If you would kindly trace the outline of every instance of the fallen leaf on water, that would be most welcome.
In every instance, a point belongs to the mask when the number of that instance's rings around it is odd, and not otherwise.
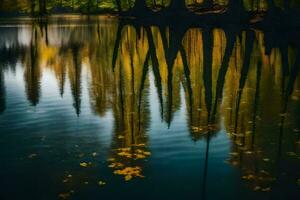
[[[300,132],[300,129],[299,128],[295,128],[293,131],[297,133]]]
[[[86,154],[82,153],[77,156],[80,158],[84,157],[84,155]]]
[[[124,166],[125,165],[119,162],[114,162],[116,163],[112,163],[107,167],[112,168],[120,168]]]
[[[130,181],[132,178],[132,176],[130,175],[126,175],[125,177],[125,181]]]
[[[242,179],[247,180],[252,180],[256,177],[254,175],[250,174],[248,175],[242,176]]]
[[[261,189],[262,192],[267,192],[272,190],[270,189],[272,188],[269,187]]]
[[[300,179],[298,179],[297,182],[298,186],[300,186]]]
[[[244,151],[246,152],[244,153],[249,155],[255,153],[252,151]]]
[[[27,157],[31,159],[37,157],[37,154],[33,153],[34,154],[31,154]]]
[[[70,197],[70,194],[68,193],[62,193],[57,196],[62,199],[66,199]]]
[[[131,146],[139,147],[143,147],[147,146],[143,143],[139,143],[141,144],[134,144]]]
[[[96,157],[97,155],[96,151],[95,153],[94,151],[92,154],[93,157]]]
[[[262,188],[259,186],[255,186],[253,190],[256,191],[260,190]]]
[[[87,167],[89,165],[85,162],[83,162],[79,164],[81,165],[79,166],[83,167]]]
[[[141,168],[137,166],[138,167],[127,167],[121,170],[116,170],[115,169],[114,174],[121,175],[123,175],[125,180],[125,181],[129,181],[130,180],[134,177],[137,177],[144,178],[143,174],[142,176],[141,173],[142,169]]]
[[[287,152],[287,155],[290,156],[296,156],[298,155],[294,152]]]
[[[287,113],[280,113],[280,116],[283,117],[287,116]]]
[[[97,183],[101,186],[107,185],[106,184],[106,182],[104,181],[100,181]]]
[[[235,156],[239,155],[238,152],[233,152],[229,153],[230,155]]]
[[[263,161],[268,162],[271,160],[268,158],[263,158]]]

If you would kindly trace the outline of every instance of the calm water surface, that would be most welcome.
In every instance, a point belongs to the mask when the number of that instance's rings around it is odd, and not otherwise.
[[[0,198],[6,200],[21,199],[185,199],[297,199],[300,195],[300,81],[298,73],[300,66],[299,31],[266,31],[251,29],[247,30],[212,28],[186,28],[145,26],[137,27],[121,24],[116,19],[100,18],[69,17],[52,19],[48,22],[34,22],[29,19],[2,21],[0,28]]]

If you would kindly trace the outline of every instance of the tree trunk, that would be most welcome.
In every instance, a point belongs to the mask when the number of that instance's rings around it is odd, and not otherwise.
[[[285,10],[289,10],[290,8],[290,0],[284,0],[284,8]]]
[[[34,16],[35,12],[35,0],[31,0],[31,16]]]
[[[132,12],[138,13],[142,13],[148,9],[146,2],[146,0],[135,0],[135,3],[132,9],[134,11]]]
[[[123,12],[122,11],[121,1],[120,0],[116,0],[117,8],[119,13]]]
[[[275,4],[273,0],[267,0],[268,8],[269,11],[271,11],[275,9]]]
[[[206,7],[212,7],[213,5],[213,0],[204,0],[203,2],[203,6]]]
[[[245,14],[244,5],[243,0],[229,0],[228,7],[228,14],[231,16],[235,17],[237,19],[242,19],[242,15]]]
[[[39,12],[40,16],[42,16],[46,14],[46,1],[44,0],[39,0]]]
[[[185,2],[185,0],[172,0],[169,7],[171,11],[172,10],[174,12],[179,12],[186,11],[187,9]]]

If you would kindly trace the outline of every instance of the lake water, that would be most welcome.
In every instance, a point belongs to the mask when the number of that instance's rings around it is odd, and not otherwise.
[[[300,197],[300,78],[298,74],[300,66],[299,31],[244,29],[233,27],[220,28],[206,27],[163,27],[130,25],[109,17],[91,17],[67,16],[52,18],[48,21],[39,22],[28,19],[9,19],[0,22],[0,196],[2,200],[22,199],[38,200],[63,199],[296,199]]]

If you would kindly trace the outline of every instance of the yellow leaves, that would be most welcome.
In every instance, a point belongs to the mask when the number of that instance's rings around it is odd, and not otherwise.
[[[191,127],[194,133],[195,132],[200,132],[204,129],[203,128],[199,127],[192,126],[194,127]]]
[[[124,157],[131,158],[132,156],[133,155],[127,152],[124,151],[122,152],[117,153],[117,155]]]
[[[99,186],[103,186],[106,185],[106,182],[104,181],[100,181],[98,182]]]
[[[70,197],[70,193],[61,193],[57,196],[61,199],[66,199]]]
[[[108,162],[112,162],[115,161],[115,158],[111,158],[107,159]]]
[[[87,163],[85,162],[81,162],[80,165],[82,167],[87,167],[91,165],[92,163],[91,162]]]
[[[250,155],[254,153],[253,151],[245,151],[244,153],[248,155]]]
[[[94,157],[96,157],[98,154],[95,152],[93,152],[92,155]]]
[[[131,150],[131,148],[120,148],[116,150],[119,151],[117,154],[119,156],[127,158],[132,158],[136,160],[139,159],[144,159],[149,156],[151,155],[151,153],[147,151],[141,150],[142,149]]]
[[[251,174],[243,176],[242,175],[242,179],[247,180],[251,180],[255,179],[255,176]]]
[[[213,124],[210,124],[206,126],[200,126],[202,127],[198,126],[192,126],[191,128],[194,133],[206,133],[211,131],[215,131],[217,130],[217,126]]]
[[[136,147],[145,147],[147,145],[143,143],[139,143],[141,144],[134,144],[131,146]]]
[[[292,130],[295,131],[293,132],[300,133],[300,128],[296,128]]]
[[[69,173],[65,179],[63,179],[63,183],[68,183],[73,176],[70,174]]]
[[[120,139],[124,139],[125,137],[121,135],[120,135],[116,138]]]
[[[252,189],[255,191],[268,192],[272,191],[271,190],[271,187],[262,188],[261,186],[256,186]]]
[[[267,192],[271,191],[271,187],[266,187],[268,188],[262,188],[261,191],[263,192]]]
[[[137,177],[143,178],[145,177],[141,175],[142,169],[140,167],[136,166],[137,167],[127,167],[121,170],[115,170],[114,173],[115,174],[124,176],[125,181],[130,181],[132,178]]]
[[[119,162],[114,162],[116,163],[112,163],[107,167],[114,168],[120,168],[124,167],[124,164],[123,164]]]
[[[287,152],[287,155],[293,157],[298,155],[294,152]]]
[[[83,167],[87,167],[89,165],[87,163],[83,162],[79,164],[81,165],[79,166]]]
[[[237,152],[230,152],[232,153],[228,153],[233,156],[238,156],[240,154]]]

